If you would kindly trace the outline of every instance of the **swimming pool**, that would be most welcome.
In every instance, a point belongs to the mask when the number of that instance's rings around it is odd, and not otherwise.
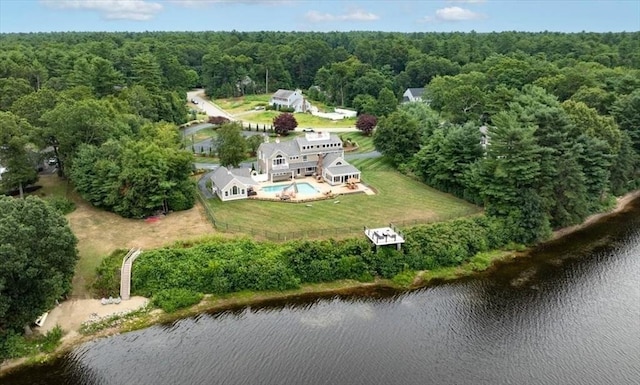
[[[316,194],[320,192],[310,184],[305,182],[296,183],[299,194]],[[290,186],[290,182],[286,184],[268,186],[262,187],[261,191],[268,193],[278,193],[282,191],[286,187]]]

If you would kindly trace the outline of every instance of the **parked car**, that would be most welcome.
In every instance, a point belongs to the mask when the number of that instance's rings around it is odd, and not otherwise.
[[[49,158],[47,162],[49,166],[50,165],[57,165],[57,158],[53,157]]]
[[[313,128],[303,128],[302,131],[305,132],[315,132]]]
[[[198,103],[199,102],[195,99],[191,99],[191,101],[192,103],[197,105]]]

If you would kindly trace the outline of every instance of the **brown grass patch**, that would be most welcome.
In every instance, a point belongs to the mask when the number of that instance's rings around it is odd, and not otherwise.
[[[38,184],[44,187],[36,193],[43,198],[52,195],[64,195],[75,202],[77,210],[67,215],[71,228],[78,239],[78,248],[80,256],[73,282],[73,290],[72,297],[77,298],[88,298],[89,294],[86,287],[92,280],[96,268],[104,257],[116,249],[138,247],[145,249],[155,248],[171,244],[179,240],[187,240],[201,237],[212,234],[215,230],[205,216],[202,206],[197,202],[195,207],[189,210],[171,213],[154,222],[149,222],[142,219],[128,219],[96,208],[80,198],[70,187],[65,187],[68,183],[54,175],[40,176]]]

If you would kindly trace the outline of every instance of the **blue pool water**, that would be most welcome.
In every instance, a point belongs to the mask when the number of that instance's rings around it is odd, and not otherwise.
[[[320,192],[310,184],[305,182],[296,183],[299,194],[315,194]],[[261,189],[263,192],[272,193],[276,193],[280,192],[285,188],[291,185],[288,183],[286,184],[276,185],[270,186],[266,186]]]

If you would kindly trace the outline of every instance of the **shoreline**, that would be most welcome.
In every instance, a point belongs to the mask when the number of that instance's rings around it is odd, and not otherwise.
[[[117,326],[109,327],[91,334],[84,335],[73,329],[69,330],[69,325],[60,325],[66,332],[62,338],[59,346],[52,353],[7,360],[0,362],[0,378],[12,371],[26,365],[43,363],[67,353],[77,346],[90,341],[145,328],[161,323],[172,322],[176,320],[206,312],[222,311],[239,307],[258,305],[274,301],[281,301],[308,296],[321,296],[345,294],[349,294],[361,289],[373,289],[412,290],[428,286],[433,280],[421,281],[421,277],[424,272],[417,272],[412,285],[405,287],[396,286],[389,280],[375,280],[371,282],[342,281],[319,284],[307,285],[295,290],[286,292],[272,292],[254,293],[248,296],[238,293],[232,294],[228,297],[212,299],[212,295],[207,295],[199,304],[171,313],[165,313],[158,309],[150,311],[142,316],[131,319]],[[635,190],[616,199],[616,205],[612,210],[587,217],[583,223],[553,231],[552,235],[546,242],[554,241],[585,228],[603,219],[626,210],[629,204],[640,197],[640,190]],[[497,262],[506,258],[515,258],[528,253],[505,252],[488,266],[488,270]],[[145,302],[149,299],[138,297]],[[463,278],[467,274],[456,278]],[[482,271],[470,273],[476,274]]]
[[[563,228],[553,231],[550,239],[544,242],[552,241],[556,240],[585,228],[607,217],[625,211],[631,202],[640,197],[640,190],[635,190],[615,199],[616,203],[612,210],[605,212],[589,215],[583,222],[579,224]]]

